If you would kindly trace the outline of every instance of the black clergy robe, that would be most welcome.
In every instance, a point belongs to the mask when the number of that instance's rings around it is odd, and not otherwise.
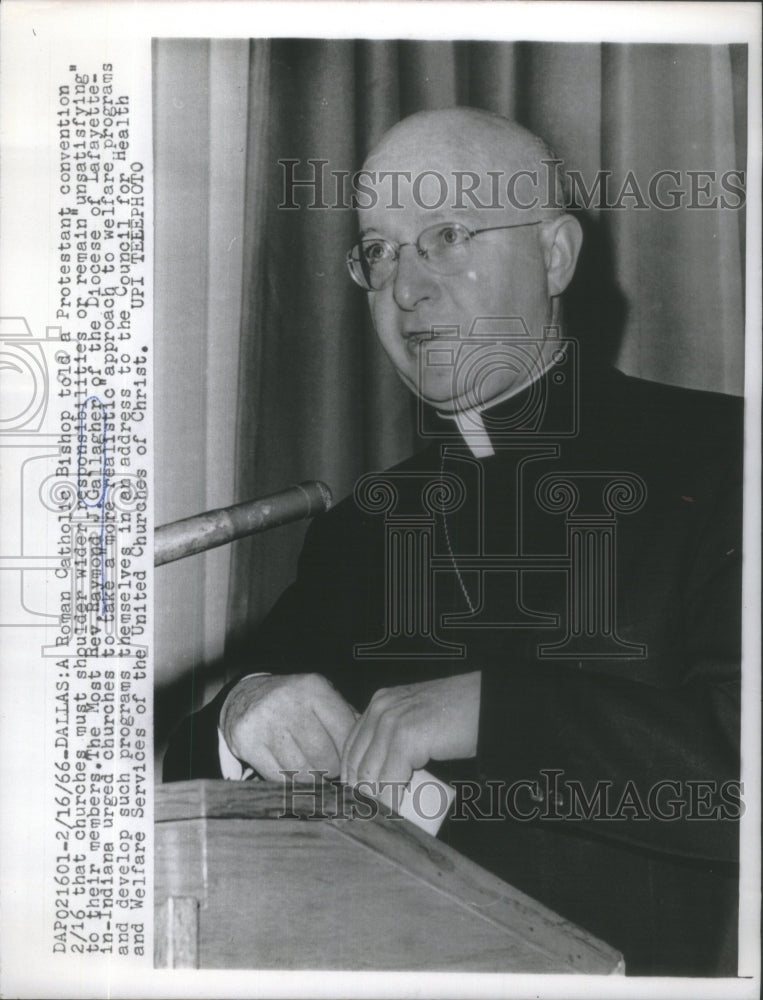
[[[495,454],[477,460],[444,420],[433,422],[449,433],[391,471],[360,482],[355,494],[310,525],[296,578],[253,637],[244,672],[321,673],[360,711],[378,688],[480,670],[483,675],[477,759],[428,765],[439,777],[479,781],[480,795],[445,824],[438,835],[464,854],[624,952],[628,974],[735,975],[738,889],[739,741],[741,570],[742,403],[739,399],[649,383],[614,372],[579,392],[580,407],[570,421],[570,401],[546,375],[541,384],[483,414]],[[164,780],[219,776],[216,721],[228,688],[179,727],[166,754]]]

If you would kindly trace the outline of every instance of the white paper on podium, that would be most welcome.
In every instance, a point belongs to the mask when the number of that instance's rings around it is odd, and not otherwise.
[[[436,778],[426,770],[422,769],[414,772],[409,786],[404,792],[400,803],[399,814],[430,835],[436,836],[455,798],[455,791],[451,786]]]

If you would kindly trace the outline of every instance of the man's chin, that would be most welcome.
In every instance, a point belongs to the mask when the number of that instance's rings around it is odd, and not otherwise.
[[[484,409],[521,391],[533,380],[524,372],[514,373],[514,378],[507,378],[507,372],[503,371],[500,378],[481,380],[477,385],[466,379],[459,385],[453,366],[444,366],[437,373],[431,372],[407,372],[398,367],[398,373],[408,388],[426,404],[441,413],[450,415],[460,412]]]
[[[453,415],[459,412],[481,409],[490,404],[490,400],[485,401],[468,394],[460,396],[455,396],[449,393],[434,393],[430,391],[421,391],[417,393],[424,403],[441,413],[447,415]]]
[[[409,387],[428,405],[442,412],[453,413],[460,409],[471,408],[473,403],[469,404],[465,397],[454,395],[452,381],[448,380],[442,385],[439,380],[434,380],[434,385],[427,379],[423,384],[409,383]]]
[[[528,385],[528,380],[518,378],[511,383],[492,386],[482,384],[478,391],[476,387],[467,387],[463,391],[454,393],[452,381],[445,385],[424,385],[414,389],[417,395],[427,404],[441,413],[451,415],[456,413],[476,410],[481,411],[522,391]]]
[[[418,397],[429,405],[439,409],[454,409],[459,408],[453,396],[453,384],[451,376],[426,377],[422,380],[418,373],[408,373],[398,367],[397,372],[404,384]]]

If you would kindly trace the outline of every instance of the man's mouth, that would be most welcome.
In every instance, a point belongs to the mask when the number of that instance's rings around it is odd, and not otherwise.
[[[416,353],[422,342],[433,340],[435,335],[430,328],[425,330],[402,331],[402,335],[405,341],[407,350],[411,353]]]

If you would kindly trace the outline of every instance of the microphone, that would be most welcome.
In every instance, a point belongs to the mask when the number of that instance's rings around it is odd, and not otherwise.
[[[202,513],[157,527],[154,533],[154,565],[158,566],[224,545],[239,538],[266,531],[272,528],[311,517],[329,510],[332,505],[332,494],[327,485],[319,481],[307,481],[261,498]]]

